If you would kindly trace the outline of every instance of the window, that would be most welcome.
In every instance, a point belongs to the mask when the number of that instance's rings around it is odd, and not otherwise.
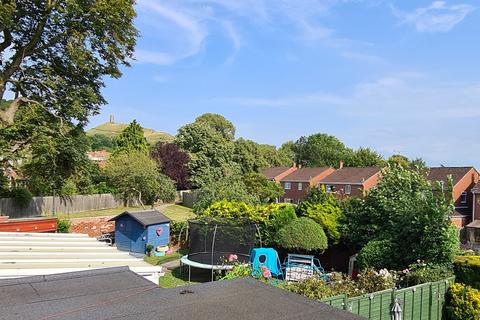
[[[291,188],[291,183],[290,182],[286,182],[284,183],[284,187],[286,190],[290,190]]]
[[[462,204],[466,204],[467,202],[467,192],[462,192],[461,197],[460,199]]]
[[[286,198],[284,200],[285,203],[292,203],[292,199]]]
[[[298,189],[300,192],[303,188],[303,185],[300,181],[300,183],[298,183]]]
[[[335,189],[333,185],[326,185],[326,191],[330,193],[334,192],[334,188]]]
[[[345,190],[344,188],[345,194],[349,194],[347,195],[351,194],[351,185],[345,185]]]

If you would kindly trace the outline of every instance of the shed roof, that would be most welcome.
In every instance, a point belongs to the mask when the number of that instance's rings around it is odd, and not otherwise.
[[[145,227],[151,225],[166,223],[172,222],[169,218],[162,213],[156,210],[145,210],[143,211],[138,211],[130,212],[126,211],[109,220],[109,221],[113,221],[118,219],[118,218],[126,215],[130,216],[141,224]]]
[[[328,167],[320,167],[310,168],[306,167],[304,168],[300,168],[295,171],[292,173],[281,179],[281,181],[292,182],[310,182],[310,180],[322,174],[326,171],[332,168]]]
[[[0,314],[6,319],[30,320],[37,319],[61,319],[65,320],[82,319],[110,320],[121,319],[147,320],[165,318],[171,320],[183,319],[210,320],[227,319],[231,320],[244,319],[274,320],[281,319],[309,320],[313,319],[352,320],[363,318],[347,312],[264,283],[251,278],[244,278],[166,289],[160,288],[125,268],[112,268],[83,272],[78,272],[56,275],[5,280],[0,280]]]
[[[339,184],[361,184],[368,179],[381,172],[381,168],[377,167],[344,167],[338,170],[337,170],[320,181],[320,183]]]
[[[475,168],[470,166],[471,167],[431,167],[429,173],[427,177],[430,182],[434,183],[437,181],[443,181],[447,185],[447,178],[450,174],[452,177],[454,187],[471,169]]]
[[[270,180],[274,179],[291,168],[292,167],[269,167],[271,168],[266,168],[262,170],[261,169],[261,173],[267,177]]]

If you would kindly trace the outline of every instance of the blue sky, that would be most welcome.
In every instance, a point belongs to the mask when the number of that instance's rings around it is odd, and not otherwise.
[[[204,112],[221,113],[236,125],[238,135],[263,143],[278,145],[288,140],[295,140],[302,135],[323,132],[337,136],[350,147],[369,146],[388,156],[396,152],[412,157],[422,157],[431,165],[480,165],[480,141],[477,137],[480,117],[480,1],[288,0],[188,0],[178,1],[138,0],[136,24],[141,34],[136,51],[136,60],[120,80],[108,80],[104,93],[109,103],[98,116],[92,118],[90,126],[105,122],[112,113],[117,122],[128,122],[135,118],[144,126],[175,134],[177,129]]]

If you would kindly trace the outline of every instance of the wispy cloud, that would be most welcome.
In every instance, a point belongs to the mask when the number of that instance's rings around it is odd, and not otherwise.
[[[410,12],[406,12],[399,9],[392,5],[391,7],[393,12],[400,20],[402,24],[407,24],[412,25],[420,32],[448,32],[456,25],[462,21],[465,17],[475,9],[472,5],[466,4],[447,5],[445,1],[435,1],[426,7],[420,7]]]
[[[374,64],[385,64],[386,62],[384,58],[371,54],[360,53],[356,52],[348,51],[341,51],[340,56],[346,59],[351,60],[352,60]]]
[[[228,64],[232,64],[236,56],[242,45],[242,41],[240,36],[238,32],[231,21],[223,21],[222,24],[226,32],[226,33],[231,40],[233,50],[232,51],[225,61]]]
[[[140,48],[136,50],[135,55],[138,61],[142,62],[158,64],[171,64],[177,61],[197,54],[201,49],[204,41],[208,34],[205,28],[197,18],[186,12],[182,12],[179,8],[172,8],[152,0],[139,0],[138,5],[144,14],[154,14],[153,22],[159,19],[164,23],[155,22],[150,24],[160,33],[172,36],[177,42],[171,51],[160,51]],[[163,39],[167,38],[167,41],[171,39],[170,37],[164,37]]]

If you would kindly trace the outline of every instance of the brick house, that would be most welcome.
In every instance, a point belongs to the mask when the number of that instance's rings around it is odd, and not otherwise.
[[[453,181],[453,199],[455,207],[455,211],[452,217],[452,222],[459,227],[463,227],[471,220],[474,209],[474,188],[480,179],[480,173],[473,167],[431,167],[429,173],[428,178],[434,187],[437,180],[447,188],[448,180],[447,176],[451,176]]]
[[[261,171],[262,174],[268,178],[266,179],[280,183],[280,180],[298,169],[295,165],[291,167],[276,167],[266,168]]]
[[[285,191],[285,194],[280,198],[280,202],[285,202],[298,203],[305,197],[308,192],[308,189],[317,185],[318,185],[318,182],[335,171],[335,169],[328,167],[322,167],[318,168],[299,168],[281,179],[280,182],[281,185]]]
[[[366,191],[377,185],[381,171],[381,167],[343,167],[322,179],[319,184],[325,186],[327,192],[334,193],[336,197],[340,198],[349,197],[363,197]]]
[[[87,157],[92,161],[98,163],[98,166],[103,169],[104,168],[105,168],[107,161],[110,156],[110,152],[109,152],[105,150],[99,150],[97,151],[93,151],[87,152]]]

